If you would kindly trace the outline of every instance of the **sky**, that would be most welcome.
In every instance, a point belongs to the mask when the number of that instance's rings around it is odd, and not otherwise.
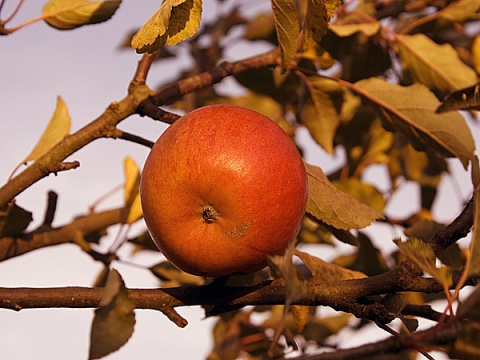
[[[142,25],[159,6],[160,0],[124,0],[120,8],[111,20],[103,24],[87,26],[71,31],[57,31],[41,21],[0,39],[1,68],[0,107],[0,151],[3,155],[0,164],[0,182],[5,183],[14,168],[30,153],[54,111],[57,96],[61,96],[67,105],[72,121],[72,131],[79,129],[97,117],[111,102],[124,97],[139,57],[133,50],[120,50],[119,46],[129,31]],[[87,146],[67,160],[79,160],[81,165],[78,169],[45,178],[17,197],[17,204],[33,212],[34,216],[32,227],[41,223],[48,190],[55,190],[59,195],[57,214],[54,224],[58,226],[69,222],[74,216],[87,212],[89,206],[102,196],[124,181],[123,161],[126,156],[132,157],[141,168],[149,149],[139,145],[119,140],[101,139]],[[93,310],[44,309],[19,311],[0,310],[0,359],[85,359],[88,354],[89,334]],[[124,347],[106,358],[115,360],[138,358],[189,359],[206,357],[212,346],[211,328],[216,320],[203,318],[203,313],[197,306],[178,310],[190,323],[185,329],[179,329],[162,314],[155,311],[137,310],[135,333]],[[0,287],[90,286],[101,268],[75,245],[63,245],[33,252],[0,264]],[[155,140],[167,126],[149,119],[134,116],[121,123],[120,128]],[[158,287],[158,282],[147,271],[117,262],[114,267],[121,273],[128,287]],[[172,80],[173,73],[189,66],[188,60],[154,64],[148,80],[149,85],[154,86]],[[456,179],[442,182],[442,191],[449,194],[461,192],[463,199],[469,195],[469,175],[455,162],[451,162]],[[307,160],[328,170],[341,155],[327,156],[317,148],[303,130],[303,137]],[[438,200],[436,208],[440,219],[451,220],[461,209],[461,200],[455,194],[453,203],[449,196]],[[406,202],[405,198],[416,196],[416,189],[407,185],[392,201],[391,208],[404,201],[399,217],[415,212],[415,201]],[[19,15],[12,22],[12,26],[39,15],[45,1],[25,1]],[[140,253],[128,259],[135,263],[153,265],[163,259],[160,254]],[[253,47],[243,48],[240,44],[229,51],[230,60],[243,58],[260,49]],[[99,210],[120,206],[123,196],[121,192],[99,205]],[[248,2],[248,13],[254,13],[269,6],[269,0]],[[372,182],[381,182],[385,174],[377,168],[371,168],[369,175]],[[214,16],[218,9],[212,8],[212,1],[206,0],[204,4],[204,17]],[[6,0],[5,14],[17,3],[13,0]],[[227,81],[223,86],[226,92],[231,83]],[[142,231],[141,223],[133,231]],[[111,232],[113,238],[117,229],[113,228]],[[393,234],[387,230],[389,240]]]

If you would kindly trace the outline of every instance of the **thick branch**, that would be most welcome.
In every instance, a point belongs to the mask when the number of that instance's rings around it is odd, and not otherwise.
[[[308,356],[302,356],[290,359],[295,360],[345,360],[363,358],[367,358],[381,354],[389,354],[398,353],[406,349],[417,350],[424,348],[430,349],[433,347],[439,347],[454,342],[458,337],[460,332],[472,330],[476,328],[477,324],[465,321],[453,321],[443,325],[438,325],[432,328],[421,331],[417,331],[411,334],[400,334],[377,342],[346,349],[338,349],[333,352],[324,352],[319,354]]]
[[[213,285],[199,286],[188,286],[160,289],[130,289],[129,293],[137,308],[144,309],[159,309],[198,305],[220,305],[236,307],[251,305],[265,305],[284,304],[286,295],[286,288],[284,282],[280,280],[276,280],[250,286],[217,286]],[[351,305],[358,299],[370,295],[409,291],[429,293],[438,293],[443,291],[442,286],[432,279],[420,277],[417,273],[412,271],[409,265],[405,264],[381,275],[366,278],[333,282],[327,284],[308,282],[305,294],[293,303],[298,305],[329,306],[337,310],[344,311],[355,308]],[[65,307],[74,308],[97,307],[103,292],[102,288],[65,287],[67,288],[0,288],[0,307],[18,310],[29,308]]]
[[[80,232],[84,237],[92,233],[121,222],[124,216],[124,212],[123,208],[118,208],[88,215],[76,219],[69,224],[62,227],[45,231],[35,231],[25,235],[20,238],[13,238],[9,237],[0,239],[0,261],[2,261],[44,247],[73,242]]]

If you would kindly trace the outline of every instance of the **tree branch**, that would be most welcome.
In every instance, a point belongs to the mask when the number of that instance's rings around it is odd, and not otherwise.
[[[249,305],[267,305],[284,304],[287,292],[284,280],[275,280],[249,286],[220,286],[216,285],[194,286],[188,286],[160,289],[129,289],[129,294],[138,309],[158,309],[168,307],[172,308],[184,306],[203,305],[221,305],[233,307],[241,307]],[[307,282],[306,291],[304,295],[293,303],[297,305],[328,306],[340,311],[356,310],[352,305],[359,299],[369,295],[388,294],[407,291],[430,293],[440,293],[444,288],[433,279],[420,277],[416,271],[407,262],[384,274],[365,278],[332,282],[324,283]],[[103,292],[102,288],[67,287],[63,288],[0,288],[0,308],[19,310],[29,308],[46,308],[55,307],[84,308],[97,307]],[[366,314],[367,305],[360,305],[356,314],[361,317]],[[375,316],[365,316],[370,319]]]
[[[462,211],[446,228],[435,233],[427,242],[437,255],[457,241],[468,235],[474,222],[474,202],[472,197]]]
[[[212,85],[219,82],[225,78],[248,70],[268,66],[273,66],[279,63],[280,51],[277,47],[265,53],[235,62],[224,62],[208,71],[178,81],[174,84],[164,87],[153,93],[152,98],[156,106],[169,105],[182,96],[186,94]]]
[[[74,242],[80,232],[84,237],[112,225],[120,223],[124,217],[124,208],[116,208],[118,209],[109,210],[97,213],[93,213],[76,219],[69,224],[62,227],[45,231],[35,231],[26,234],[21,237],[15,238],[9,237],[0,239],[0,262],[13,257],[21,255],[40,248],[66,243]]]

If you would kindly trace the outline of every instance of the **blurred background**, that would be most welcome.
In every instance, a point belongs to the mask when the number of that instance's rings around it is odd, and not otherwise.
[[[128,34],[142,25],[160,7],[161,1],[125,0],[109,22],[68,31],[58,31],[40,21],[0,39],[1,68],[0,107],[1,124],[0,137],[0,183],[6,182],[12,171],[29,153],[42,133],[54,111],[57,96],[61,96],[67,105],[72,121],[72,131],[76,131],[97,117],[112,102],[124,97],[140,56],[130,49],[121,48]],[[101,139],[87,146],[66,161],[80,161],[80,167],[42,180],[17,197],[17,204],[34,213],[33,228],[41,224],[49,189],[59,193],[58,208],[53,226],[59,226],[88,211],[88,207],[104,195],[124,182],[123,162],[126,156],[131,156],[141,168],[149,149],[123,140]],[[94,310],[41,309],[20,311],[0,310],[0,359],[85,359],[88,355],[89,333]],[[190,322],[186,329],[179,329],[162,314],[156,311],[136,310],[136,326],[132,339],[119,351],[112,354],[106,359],[179,359],[206,358],[212,347],[211,329],[216,319],[205,319],[200,307],[178,308],[178,312]],[[14,287],[91,286],[102,267],[74,245],[63,245],[40,250],[0,263],[0,287]],[[457,161],[449,162],[453,175],[442,181],[441,193],[434,206],[438,220],[448,222],[458,214],[471,191],[469,176]],[[154,64],[148,78],[148,83],[152,88],[168,83],[179,73],[191,66],[187,50],[179,46],[175,50],[180,57]],[[326,173],[338,167],[342,154],[327,155],[312,141],[307,132],[300,129],[300,140],[308,162],[322,167]],[[123,276],[127,287],[140,288],[159,287],[158,280],[143,268],[117,261],[114,266]],[[134,115],[120,124],[120,128],[154,141],[167,125]],[[419,195],[416,187],[405,184],[388,205],[398,212],[391,216],[405,217],[419,210],[411,199]],[[253,46],[239,41],[228,45],[226,60],[237,60],[265,51],[270,45],[263,43]],[[148,266],[162,261],[162,254],[146,252],[132,253],[128,246],[121,255],[130,263]],[[380,225],[368,230],[381,248],[393,249],[392,237],[403,235],[388,227]],[[27,1],[10,25],[14,26],[40,15],[45,1]],[[237,1],[224,1],[220,7],[217,1],[205,0],[203,22],[226,13]],[[244,16],[249,17],[270,9],[270,1],[241,1],[240,10]],[[99,204],[98,210],[121,206],[124,192],[119,191]],[[367,173],[370,181],[380,184],[387,179],[383,169],[374,166]],[[239,93],[240,88],[228,78],[216,88],[227,94]],[[327,260],[340,251],[349,251],[346,244],[324,249],[321,257]],[[107,249],[115,237],[118,227],[112,227],[107,238],[99,247]],[[5,18],[18,1],[6,0],[2,14]],[[141,220],[130,231],[131,235],[145,230]],[[478,124],[471,123],[474,133],[478,135]],[[349,337],[348,345],[355,346],[355,339]]]

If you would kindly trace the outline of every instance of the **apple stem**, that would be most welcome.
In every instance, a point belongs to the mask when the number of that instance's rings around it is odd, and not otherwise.
[[[215,222],[219,214],[219,212],[212,206],[208,204],[202,207],[202,215],[206,223],[211,223]]]

